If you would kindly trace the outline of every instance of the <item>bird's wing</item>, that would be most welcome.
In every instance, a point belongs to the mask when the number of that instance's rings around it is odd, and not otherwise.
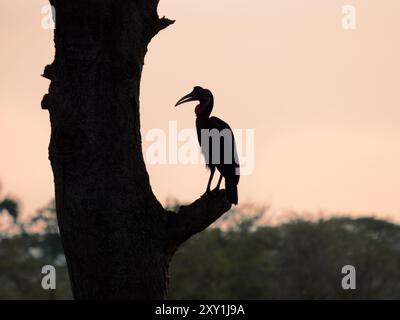
[[[224,121],[217,117],[213,117],[215,116],[211,117],[210,118],[210,119],[213,123],[215,128],[219,130],[217,131],[221,131],[226,129],[230,131],[232,137],[233,153],[233,160],[237,167],[238,165],[239,167],[239,162],[238,158],[236,145],[234,135],[232,130],[230,126]]]
[[[215,116],[211,117],[210,116],[210,120],[215,124],[216,128],[220,131],[225,129],[229,129],[233,134],[232,130],[228,124],[224,121],[217,117],[213,117]]]

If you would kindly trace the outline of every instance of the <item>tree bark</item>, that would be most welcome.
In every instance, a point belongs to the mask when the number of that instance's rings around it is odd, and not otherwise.
[[[56,28],[54,32],[55,52],[54,62],[46,67],[43,76],[51,80],[49,91],[43,98],[42,108],[49,110],[51,126],[49,157],[54,175],[56,207],[60,232],[68,267],[73,292],[75,299],[163,299],[167,292],[168,267],[174,253],[182,243],[194,234],[203,230],[230,208],[224,190],[211,197],[203,197],[176,213],[165,211],[152,192],[142,153],[139,111],[140,79],[148,44],[155,35],[174,22],[164,18],[160,19],[157,13],[158,0],[83,0],[79,1],[49,0],[56,10]]]

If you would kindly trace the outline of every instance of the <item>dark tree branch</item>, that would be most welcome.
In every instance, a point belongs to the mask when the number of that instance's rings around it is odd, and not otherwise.
[[[48,66],[47,64],[42,75],[42,77],[47,78],[45,79],[52,80],[54,77],[54,68],[53,64],[49,64]]]
[[[167,17],[161,17],[163,18],[159,19],[158,28],[158,32],[162,30],[175,23],[175,20],[171,20],[166,18]]]
[[[167,227],[169,236],[170,244],[172,251],[175,251],[179,245],[194,235],[204,230],[213,223],[232,207],[227,199],[225,190],[222,190],[215,192],[211,195],[206,195],[200,198],[188,206],[182,206],[177,213],[173,212],[168,212],[168,216]]]

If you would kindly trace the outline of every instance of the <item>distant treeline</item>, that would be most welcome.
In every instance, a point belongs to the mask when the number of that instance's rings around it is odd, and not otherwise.
[[[400,299],[400,226],[384,221],[371,218],[352,219],[348,218],[336,218],[308,221],[299,219],[275,226],[267,226],[258,223],[262,217],[258,215],[251,216],[243,215],[240,209],[227,215],[225,220],[188,241],[177,253],[171,266],[169,297],[173,299]],[[23,223],[9,219],[9,231],[3,230],[0,234],[0,299],[72,299],[66,267],[55,218],[54,206],[50,206],[39,211],[33,219]],[[48,263],[57,267],[57,289],[53,291],[44,291],[41,286],[41,268]],[[343,290],[341,283],[344,276],[341,272],[344,265],[353,265],[356,270],[356,290]],[[13,208],[13,216],[16,216],[16,208],[8,203],[8,207]],[[2,214],[0,219],[6,220],[6,214]]]

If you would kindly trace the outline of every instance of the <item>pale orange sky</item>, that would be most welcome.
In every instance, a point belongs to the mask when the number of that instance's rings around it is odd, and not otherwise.
[[[333,0],[190,0],[161,0],[159,14],[177,20],[175,24],[158,35],[150,45],[143,76],[141,100],[142,135],[152,128],[167,129],[169,120],[177,120],[179,129],[194,127],[194,115],[192,107],[172,108],[175,102],[197,84],[213,90],[216,100],[214,114],[229,122],[233,128],[255,129],[255,173],[241,179],[239,191],[241,202],[269,203],[276,212],[282,209],[305,210],[324,210],[368,214],[373,213],[400,221],[400,98],[398,89],[400,70],[400,2],[396,0],[345,1]],[[3,185],[3,195],[8,193],[20,197],[26,214],[45,204],[53,197],[53,180],[47,153],[50,132],[48,114],[40,108],[41,97],[47,92],[49,81],[40,77],[45,65],[51,62],[54,52],[51,30],[44,30],[41,26],[43,0],[0,0],[0,179]],[[204,190],[209,175],[201,165],[158,165],[148,167],[154,192],[162,202],[168,197],[175,197],[185,201],[195,200]],[[345,32],[341,27],[342,5],[354,5],[357,11],[357,30]]]

